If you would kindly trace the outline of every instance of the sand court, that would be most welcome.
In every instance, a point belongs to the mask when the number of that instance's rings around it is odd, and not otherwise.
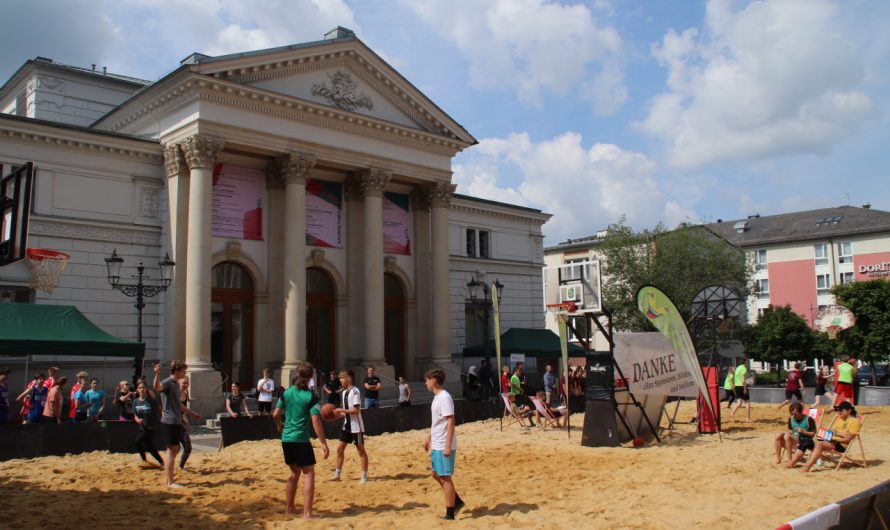
[[[787,414],[767,405],[754,406],[752,423],[724,421],[723,444],[713,435],[696,435],[691,424],[681,424],[660,443],[638,449],[581,448],[579,430],[568,440],[564,431],[510,428],[501,433],[496,420],[458,426],[459,446],[455,482],[467,505],[456,522],[440,521],[443,505],[440,489],[429,476],[428,458],[422,447],[425,430],[369,437],[370,483],[359,485],[359,463],[354,448],[348,448],[341,482],[332,482],[333,458],[318,464],[315,508],[319,519],[306,523],[284,513],[283,493],[287,475],[278,441],[244,442],[218,452],[193,453],[188,469],[176,479],[187,488],[172,493],[162,486],[161,469],[140,469],[137,455],[99,453],[4,462],[0,467],[0,526],[23,529],[45,519],[45,514],[81,514],[90,530],[108,528],[289,528],[297,524],[310,528],[429,528],[452,527],[495,528],[595,528],[599,529],[774,528],[807,512],[880,483],[890,477],[890,410],[864,406],[859,411],[868,415],[863,437],[870,468],[849,467],[837,472],[818,468],[808,475],[774,465],[772,435],[781,429]],[[677,421],[692,417],[692,403],[683,403]],[[574,415],[573,425],[580,425],[583,415]]]

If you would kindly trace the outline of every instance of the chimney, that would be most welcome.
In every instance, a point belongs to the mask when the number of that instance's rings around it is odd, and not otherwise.
[[[92,71],[95,71],[96,69],[96,65],[94,62],[92,65]]]
[[[103,66],[103,75],[107,75],[107,66]]]
[[[335,40],[345,38],[355,38],[355,34],[352,30],[338,26],[337,27],[327,32],[324,36],[324,40]]]

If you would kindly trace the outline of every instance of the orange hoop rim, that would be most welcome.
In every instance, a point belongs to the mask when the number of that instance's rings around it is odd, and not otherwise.
[[[562,302],[564,303],[548,304],[546,306],[548,311],[564,311],[570,313],[575,312],[577,308],[576,303],[572,302]]]
[[[69,254],[59,251],[40,248],[28,248],[26,251],[26,258],[32,260],[36,260],[40,261],[45,260],[66,260],[70,258]]]

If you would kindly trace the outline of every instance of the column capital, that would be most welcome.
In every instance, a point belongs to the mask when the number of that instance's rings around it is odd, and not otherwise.
[[[351,195],[359,194],[364,197],[382,197],[385,188],[392,177],[392,172],[379,168],[369,168],[353,173],[347,180],[347,188],[352,188],[348,193]]]
[[[215,138],[203,135],[195,135],[187,138],[178,144],[184,155],[189,168],[194,169],[198,168],[209,169],[213,168],[224,145],[223,141]]]
[[[446,208],[450,207],[451,201],[456,190],[457,186],[453,184],[441,182],[427,185],[424,188],[431,208]]]
[[[168,178],[187,175],[189,169],[182,150],[178,144],[168,144],[164,146],[164,159],[166,174]]]
[[[304,184],[309,177],[309,171],[316,165],[317,157],[311,154],[298,152],[291,152],[284,155],[272,159],[267,167],[267,176],[271,184],[276,185],[289,184],[293,183],[300,184]]]

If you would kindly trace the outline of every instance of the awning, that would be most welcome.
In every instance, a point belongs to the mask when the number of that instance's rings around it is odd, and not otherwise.
[[[560,339],[558,335],[550,330],[543,329],[512,328],[501,334],[501,355],[508,355],[514,353],[521,353],[531,357],[561,357]],[[465,347],[463,351],[465,356],[495,356],[495,343],[493,339],[485,344]],[[575,344],[568,343],[568,355],[584,355],[584,348]]]
[[[145,348],[144,344],[115,337],[101,330],[91,322],[73,306],[13,303],[0,304],[0,355],[41,355],[135,357],[144,355]]]

